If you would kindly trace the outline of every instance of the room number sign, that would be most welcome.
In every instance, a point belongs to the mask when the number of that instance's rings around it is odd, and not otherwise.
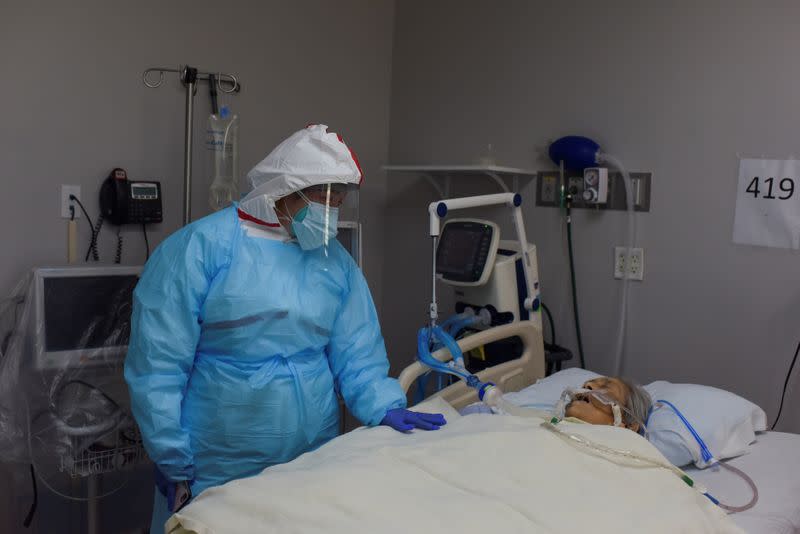
[[[785,248],[800,249],[800,160],[752,159],[740,159],[739,175],[733,236],[733,242],[740,244]]]

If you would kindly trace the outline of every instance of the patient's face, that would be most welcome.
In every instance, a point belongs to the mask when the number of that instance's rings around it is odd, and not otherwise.
[[[586,396],[574,400],[566,407],[566,416],[573,417],[592,424],[607,425],[613,425],[614,419],[612,407],[603,403],[591,396]],[[613,399],[622,407],[626,404],[629,393],[628,389],[622,382],[615,378],[599,377],[583,384],[583,388],[594,390],[605,390],[607,396]],[[638,431],[638,424],[626,425],[634,431]]]

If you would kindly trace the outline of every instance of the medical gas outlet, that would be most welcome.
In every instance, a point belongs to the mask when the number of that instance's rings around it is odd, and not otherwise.
[[[608,196],[608,169],[600,167],[589,167],[584,170],[583,179],[583,199],[586,203],[595,204],[606,204]]]

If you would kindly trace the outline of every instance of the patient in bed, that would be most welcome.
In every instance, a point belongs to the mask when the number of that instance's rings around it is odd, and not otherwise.
[[[620,377],[598,377],[584,383],[582,388],[592,390],[603,390],[606,395],[618,403],[621,409],[621,425],[636,432],[640,432],[652,404],[651,397],[643,387],[628,380]],[[612,407],[597,400],[590,395],[579,395],[566,406],[565,416],[575,418],[591,424],[613,425],[615,421]]]
[[[651,397],[643,387],[627,379],[619,377],[599,377],[583,383],[582,388],[590,390],[600,390],[604,392],[605,396],[616,402],[620,406],[621,425],[638,433],[643,430],[642,425],[646,419],[652,403]],[[598,400],[590,394],[577,394],[566,407],[564,416],[574,418],[591,424],[608,425],[613,425],[615,421],[614,411],[612,406]],[[477,413],[492,413],[490,408],[481,402],[465,407],[461,412],[462,415]]]

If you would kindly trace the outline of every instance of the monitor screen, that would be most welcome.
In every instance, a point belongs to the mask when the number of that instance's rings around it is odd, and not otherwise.
[[[493,228],[487,225],[469,221],[460,221],[445,224],[437,249],[437,272],[446,280],[471,283],[480,280],[486,267],[493,232]]]
[[[43,279],[43,292],[45,339],[45,351],[51,352],[126,346],[129,340],[133,290],[138,280],[138,275],[116,275],[48,277]]]

